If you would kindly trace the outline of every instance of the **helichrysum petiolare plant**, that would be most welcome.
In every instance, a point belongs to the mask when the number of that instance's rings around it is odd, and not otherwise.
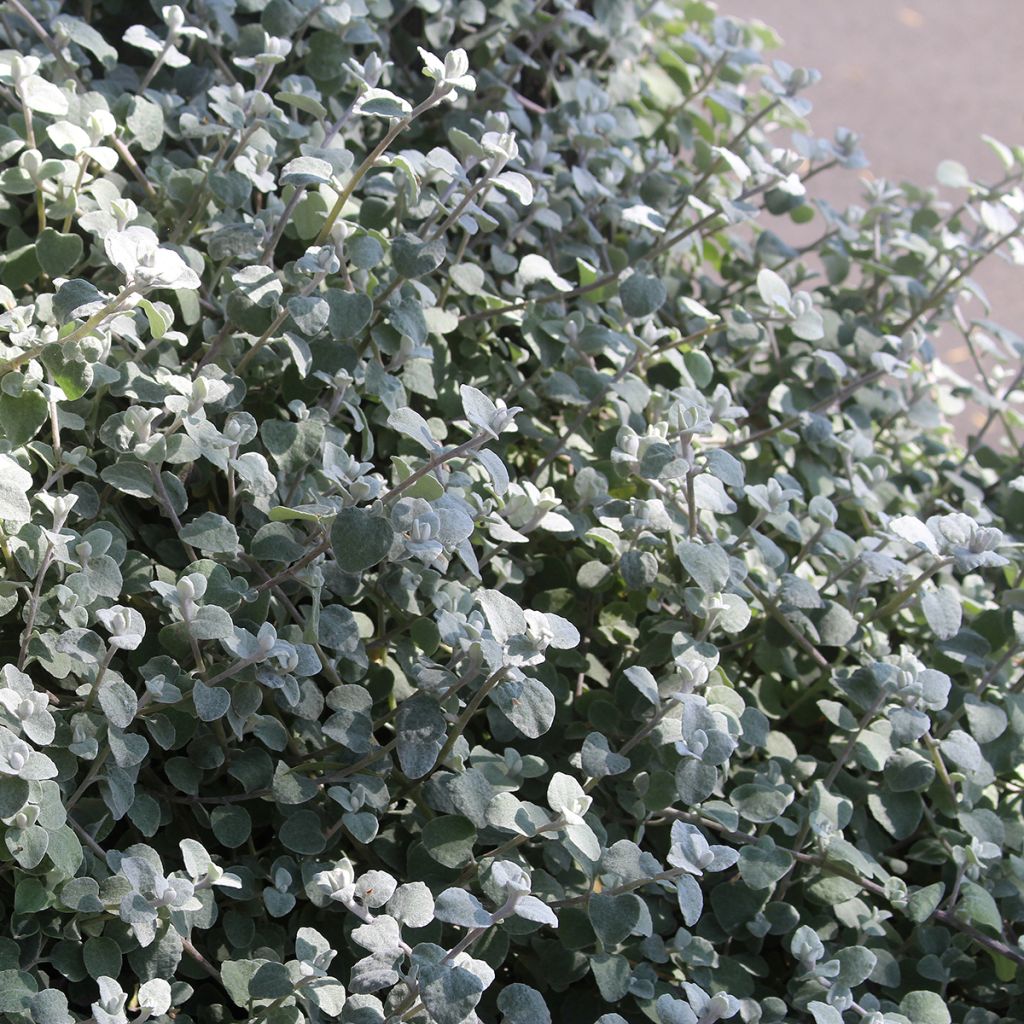
[[[971,274],[985,257],[1022,261],[1024,151],[989,140],[1003,171],[990,183],[947,160],[930,189],[871,180],[859,204],[843,211],[812,199],[815,176],[865,167],[856,135],[814,136],[805,121],[816,73],[770,62],[771,31],[721,17],[711,3],[622,4],[198,0],[190,6],[9,0],[0,7],[0,217],[7,240],[0,262],[0,1016],[24,1024],[322,1024],[715,1024],[998,1024],[1022,1019],[1024,726],[1020,336],[994,321]],[[934,358],[939,331],[969,347],[981,376],[962,379]],[[969,401],[984,420],[962,441],[948,422]],[[798,249],[791,224],[813,233]]]

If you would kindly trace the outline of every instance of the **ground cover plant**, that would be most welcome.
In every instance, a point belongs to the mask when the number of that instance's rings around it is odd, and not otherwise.
[[[992,319],[971,272],[986,257],[1021,261],[1024,151],[990,141],[1001,172],[989,182],[948,161],[928,187],[871,180],[860,205],[841,211],[807,198],[809,180],[866,166],[855,134],[814,135],[806,122],[816,73],[770,62],[771,30],[722,18],[712,4],[196,0],[191,6],[10,0],[0,6],[0,224],[0,557],[0,1015],[31,1024],[173,1022],[516,1024],[773,1024],[994,1024],[1022,1019],[1024,722],[1020,337]],[[962,333],[982,376],[958,379],[934,358],[938,329]],[[986,409],[985,426],[960,442],[947,421],[967,399]],[[817,239],[801,250],[785,240],[792,222],[816,225]]]

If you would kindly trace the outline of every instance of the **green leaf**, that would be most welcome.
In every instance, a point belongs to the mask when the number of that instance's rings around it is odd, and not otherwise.
[[[20,914],[31,914],[42,910],[49,905],[50,893],[38,879],[29,877],[19,881],[16,887],[14,898],[14,910]]]
[[[793,864],[792,857],[786,852],[778,848],[770,837],[764,836],[756,844],[744,845],[740,851],[738,865],[739,872],[745,883],[753,890],[770,889],[783,877]]]
[[[962,886],[960,898],[956,910],[956,915],[970,924],[990,929],[998,934],[1003,931],[1003,921],[994,897],[987,890],[975,882],[965,881]]]
[[[293,991],[294,987],[287,968],[284,964],[273,962],[266,962],[259,966],[248,985],[249,996],[253,999],[268,999],[272,1000],[285,997]]]
[[[605,948],[610,949],[616,947],[625,941],[641,921],[643,908],[642,902],[635,894],[627,893],[615,895],[595,892],[590,898],[587,904],[588,917],[595,933]]]
[[[83,949],[84,962],[90,976],[95,979],[101,976],[118,977],[121,971],[122,957],[120,946],[110,938],[104,937],[95,937],[86,939]]]
[[[23,446],[32,439],[41,426],[47,421],[49,414],[49,404],[42,394],[36,391],[25,391],[17,397],[4,393],[0,394],[0,425],[7,440],[15,447]]]
[[[939,906],[946,891],[945,884],[937,882],[919,889],[910,894],[907,904],[907,915],[914,923],[921,924],[928,920]]]
[[[606,1002],[617,1003],[625,997],[628,991],[630,974],[629,962],[625,957],[611,954],[599,954],[590,958],[589,965],[601,996]]]
[[[432,859],[449,868],[459,868],[470,861],[476,838],[476,828],[469,819],[456,815],[446,815],[431,819],[424,826],[421,835],[421,841]]]
[[[230,849],[235,849],[243,845],[249,838],[252,828],[252,821],[248,811],[244,807],[237,805],[227,805],[214,808],[211,816],[211,827],[215,836],[219,842]]]
[[[688,371],[693,378],[695,385],[699,388],[706,388],[711,382],[714,375],[714,368],[711,360],[703,351],[694,351],[683,352],[683,359]]]
[[[348,507],[339,512],[331,529],[331,543],[339,567],[347,572],[359,573],[375,565],[388,555],[394,536],[394,531],[389,520],[383,516],[375,515],[362,508]]]
[[[650,315],[657,311],[666,301],[667,293],[665,286],[658,278],[635,273],[620,284],[619,293],[625,314],[633,319],[639,319]]]
[[[90,282],[80,279],[73,279],[63,283],[57,290],[53,303],[54,312],[60,324],[64,325],[89,311],[97,304],[102,304],[105,300],[104,295]]]
[[[313,855],[321,853],[326,846],[321,819],[316,812],[309,810],[300,810],[286,818],[278,833],[279,840],[288,849],[298,854]]]
[[[392,259],[395,270],[401,277],[411,279],[420,277],[432,272],[442,263],[445,255],[445,242],[441,239],[428,243],[424,243],[414,236],[405,235],[393,240],[391,249]]]
[[[84,247],[82,238],[76,234],[63,234],[48,226],[40,234],[36,242],[36,256],[42,270],[52,278],[64,276],[82,259]]]
[[[373,313],[373,301],[368,295],[336,289],[329,289],[323,295],[329,306],[327,326],[332,338],[337,341],[356,337],[368,324]]]
[[[51,372],[54,380],[69,401],[75,401],[83,396],[93,383],[95,372],[91,363],[82,358],[68,356],[59,348],[55,346],[45,352],[42,359]]]
[[[173,324],[173,312],[167,307],[162,304],[158,306],[147,299],[141,298],[138,303],[140,308],[145,312],[152,337],[158,340],[162,338]]]

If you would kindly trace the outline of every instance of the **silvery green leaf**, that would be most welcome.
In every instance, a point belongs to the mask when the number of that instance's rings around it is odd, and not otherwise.
[[[813,1000],[808,1003],[808,1008],[814,1018],[815,1024],[843,1024],[843,1016],[836,1007],[820,1001],[821,1000]]]
[[[700,886],[693,876],[686,874],[680,876],[675,880],[677,896],[677,901],[684,923],[689,927],[694,927],[700,919],[703,909],[703,894]]]
[[[926,592],[921,599],[921,608],[930,627],[940,640],[948,640],[959,632],[962,619],[962,607],[958,590],[948,585],[942,585],[933,590]]]
[[[398,922],[394,918],[387,915],[380,914],[374,917],[372,921],[359,926],[352,931],[352,939],[361,947],[376,955],[387,956],[398,954],[401,950],[401,935]]]
[[[779,849],[770,837],[764,836],[756,843],[744,847],[740,850],[738,863],[740,875],[750,888],[757,890],[770,888],[783,877],[793,864],[792,858],[783,850]]]
[[[55,988],[44,988],[29,999],[28,1008],[33,1024],[74,1024],[75,1019],[68,1011],[68,1004],[67,995]]]
[[[500,497],[508,493],[510,482],[508,470],[500,457],[487,449],[481,449],[475,452],[475,457],[484,467],[490,477],[494,493]]]
[[[916,990],[908,993],[904,996],[899,1005],[900,1012],[910,1020],[912,1024],[949,1024],[952,1018],[945,999],[938,993],[930,990]]]
[[[979,772],[985,765],[985,759],[975,739],[962,730],[954,729],[940,743],[940,748],[944,756],[954,763],[960,769],[970,773]]]
[[[566,292],[572,290],[572,284],[556,273],[549,260],[537,253],[530,253],[522,258],[519,265],[519,276],[522,282],[526,286],[540,282],[548,283],[558,291]]]
[[[657,233],[663,233],[666,229],[666,224],[664,216],[652,207],[642,204],[638,204],[622,210],[622,218],[626,223],[635,224]]]
[[[205,552],[233,554],[238,550],[239,541],[236,528],[222,515],[211,512],[204,512],[190,522],[184,525],[181,534],[182,540]]]
[[[396,718],[397,747],[398,757],[404,774],[411,779],[418,779],[429,773],[434,766],[446,740],[448,725],[437,704],[428,698],[415,698],[403,703]]]
[[[626,678],[640,693],[648,702],[655,706],[660,705],[660,697],[657,684],[649,669],[641,666],[631,666],[625,670],[624,674]]]
[[[484,988],[482,981],[474,974],[460,966],[448,964],[439,964],[425,966],[421,972],[419,986],[420,996],[432,1019],[438,1024],[462,1024],[470,1015],[479,1001]]]
[[[888,530],[901,539],[934,555],[938,555],[939,551],[935,535],[927,526],[914,516],[905,515],[896,517],[889,521]]]
[[[501,644],[507,643],[511,638],[524,634],[527,628],[526,618],[521,608],[510,598],[496,590],[480,590],[477,595],[477,600],[483,610],[492,633],[496,641]]]
[[[534,198],[534,192],[533,185],[527,177],[519,172],[509,171],[504,171],[493,179],[497,188],[514,196],[522,205],[527,206],[532,205]]]
[[[28,522],[31,518],[31,510],[28,499],[28,492],[33,486],[33,477],[8,455],[0,455],[0,519],[15,523]]]
[[[358,994],[370,993],[390,988],[400,980],[397,968],[398,958],[371,955],[356,962],[349,975],[349,991]]]
[[[526,737],[535,739],[547,732],[554,720],[556,709],[554,696],[544,684],[528,676],[520,680],[509,680],[499,683],[491,693],[491,700],[507,719]]]
[[[443,261],[445,254],[445,247],[442,240],[426,243],[413,236],[402,236],[392,241],[391,252],[393,265],[398,274],[407,279],[417,278],[433,272]]]
[[[689,1003],[665,993],[659,997],[656,1004],[659,1024],[697,1024],[697,1017]]]
[[[695,477],[693,482],[696,505],[699,510],[725,514],[732,514],[738,509],[735,502],[725,491],[722,481],[708,473],[701,473]]]
[[[554,911],[543,901],[533,895],[527,895],[519,898],[515,906],[516,916],[531,921],[549,926],[553,928],[558,926],[558,919]]]
[[[340,510],[331,529],[331,540],[335,558],[342,569],[347,572],[357,573],[372,567],[385,558],[391,547],[394,531],[388,519],[361,508],[351,507]]]
[[[437,920],[467,928],[488,927],[493,917],[474,895],[462,889],[448,887],[436,897],[434,915]]]
[[[109,678],[101,682],[97,697],[99,705],[110,722],[119,728],[126,729],[133,721],[138,709],[138,699],[134,691],[123,680]]]
[[[429,888],[423,882],[413,881],[399,886],[388,903],[387,908],[390,915],[403,925],[413,928],[426,927],[434,918],[434,900]]]
[[[221,718],[226,714],[231,702],[229,690],[219,686],[209,687],[197,680],[193,688],[192,695],[197,715],[201,721],[211,722]]]
[[[564,835],[569,846],[590,862],[596,864],[601,858],[601,844],[592,828],[585,822],[569,823],[565,828]]]
[[[412,108],[408,101],[386,89],[372,88],[365,91],[359,101],[357,107],[357,113],[364,115],[373,115],[391,119],[398,119],[409,113]]]
[[[1008,718],[1006,712],[995,704],[978,698],[971,693],[964,696],[963,705],[971,734],[979,744],[984,744],[996,740],[1004,733],[1008,725]]]
[[[433,452],[439,449],[441,445],[433,436],[426,421],[419,413],[408,407],[402,407],[393,411],[388,418],[389,426],[415,441],[428,451]]]
[[[211,605],[198,608],[193,618],[188,622],[189,633],[198,640],[223,640],[231,638],[234,634],[234,627],[229,613],[222,608]]]
[[[763,302],[771,308],[773,312],[786,316],[790,314],[791,293],[789,287],[778,274],[767,268],[763,268],[757,274],[757,288]]]
[[[293,321],[301,332],[308,337],[315,337],[327,326],[331,310],[329,303],[323,297],[311,295],[312,296],[294,296],[288,299],[287,305],[288,311]]]
[[[636,930],[642,918],[642,902],[635,894],[629,893],[614,894],[596,893],[588,900],[587,911],[592,927],[604,947],[610,950],[620,945]]]
[[[728,583],[730,575],[729,559],[724,549],[717,545],[688,541],[684,541],[679,544],[676,550],[681,562],[686,570],[706,593],[713,593],[719,591]]]
[[[551,1024],[551,1015],[541,993],[529,986],[521,983],[513,983],[502,987],[497,999],[497,1007],[503,1016],[500,1024]]]
[[[64,117],[68,113],[69,107],[67,96],[59,87],[37,75],[32,75],[21,82],[18,87],[18,92],[29,109],[37,113]]]
[[[279,184],[303,187],[330,184],[333,174],[333,170],[331,164],[324,160],[315,157],[301,156],[290,161],[283,167],[279,176]]]
[[[591,732],[586,737],[581,752],[581,762],[583,770],[589,778],[603,778],[608,776],[621,774],[629,769],[631,764],[629,759],[611,750],[608,739],[599,732]]]
[[[819,340],[824,337],[824,323],[821,313],[809,306],[803,307],[789,326],[796,336],[804,340],[813,341]],[[799,293],[796,298],[800,298]]]

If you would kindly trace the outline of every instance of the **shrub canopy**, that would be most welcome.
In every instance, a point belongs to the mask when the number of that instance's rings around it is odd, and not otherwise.
[[[7,0],[0,57],[0,218],[9,239],[0,267],[0,637],[1,1013],[30,1024],[191,1022],[502,1024],[757,1024],[994,1024],[1022,1019],[1024,628],[1019,540],[1024,502],[1013,363],[1024,343],[990,319],[971,272],[990,254],[1020,260],[1022,151],[991,141],[1004,173],[990,184],[947,161],[935,189],[869,181],[862,204],[841,212],[807,197],[809,178],[866,166],[855,135],[812,136],[804,121],[815,73],[766,61],[772,32],[718,16],[712,4],[199,0],[191,7]],[[964,336],[987,380],[974,386],[933,358],[940,325]],[[983,403],[988,421],[964,446],[947,423],[966,397]],[[817,228],[806,249],[786,241],[791,222]]]

